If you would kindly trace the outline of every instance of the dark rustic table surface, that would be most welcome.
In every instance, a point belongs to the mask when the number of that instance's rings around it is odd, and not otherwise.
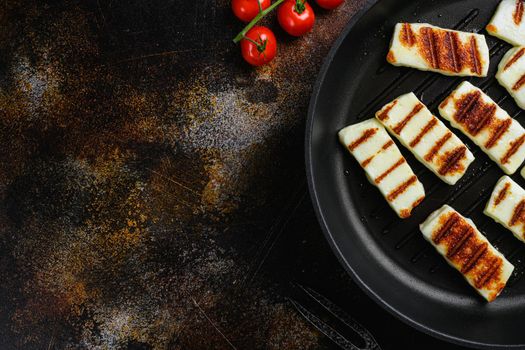
[[[332,254],[315,219],[306,186],[303,152],[305,120],[311,90],[324,56],[339,33],[365,1],[350,0],[331,13],[314,6],[318,17],[314,31],[301,39],[292,39],[276,27],[274,16],[264,21],[275,30],[280,44],[278,56],[269,66],[255,69],[244,63],[231,39],[242,26],[231,13],[228,0],[181,1],[177,0],[92,0],[86,1],[4,0],[0,6],[0,349],[361,349],[457,348],[411,329],[378,306],[355,285]]]

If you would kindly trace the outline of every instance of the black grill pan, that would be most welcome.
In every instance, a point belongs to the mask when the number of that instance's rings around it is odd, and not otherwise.
[[[493,187],[503,172],[469,140],[458,131],[454,131],[472,150],[476,158],[465,176],[454,186],[447,186],[415,159],[406,148],[398,146],[426,188],[427,197],[408,220],[398,219],[377,190],[367,182],[363,170],[338,142],[336,134],[342,127],[372,117],[379,108],[399,95],[412,91],[438,116],[437,106],[462,80],[466,79],[481,88],[521,123],[525,125],[525,116],[494,78],[497,64],[510,45],[488,35],[484,29],[499,2],[491,0],[422,0],[418,1],[396,0],[369,1],[363,11],[352,19],[330,52],[321,71],[311,100],[306,133],[306,163],[311,195],[321,225],[331,246],[343,265],[361,287],[383,307],[418,329],[447,340],[469,346],[487,348],[525,348],[525,277],[525,244],[481,213]],[[446,202],[466,216],[472,218],[483,233],[517,267],[507,287],[495,302],[488,304],[446,263],[422,237],[417,226],[432,212]],[[388,65],[385,58],[395,22],[419,22],[486,34],[491,56],[491,66],[488,78],[456,78]],[[525,180],[516,173],[512,178],[525,187]]]

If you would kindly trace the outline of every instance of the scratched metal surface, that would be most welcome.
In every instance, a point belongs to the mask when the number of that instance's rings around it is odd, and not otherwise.
[[[424,343],[428,348],[454,348],[406,327],[368,299],[348,277],[333,256],[320,232],[307,196],[303,160],[304,122],[311,88],[323,58],[348,19],[364,4],[363,0],[348,1],[334,12],[319,11],[315,31],[299,41],[288,38],[276,27],[280,43],[278,57],[270,66],[254,70],[242,62],[237,48],[229,40],[242,26],[232,17],[226,0],[181,1],[167,0],[140,1],[104,0],[93,1],[7,0],[0,4],[0,349],[397,349]],[[276,28],[272,18],[266,22]]]

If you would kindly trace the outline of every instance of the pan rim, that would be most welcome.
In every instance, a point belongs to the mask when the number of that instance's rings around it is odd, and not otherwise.
[[[327,72],[342,43],[353,28],[370,9],[380,2],[380,0],[366,0],[364,5],[349,21],[330,49],[322,64],[312,90],[307,116],[305,132],[305,163],[308,188],[315,214],[324,235],[336,257],[355,283],[364,291],[366,295],[392,315],[406,324],[435,338],[459,345],[472,348],[491,349],[510,349],[525,348],[525,344],[516,344],[508,345],[480,342],[458,337],[439,331],[416,320],[408,316],[398,309],[391,305],[371,288],[366,283],[346,260],[327,224],[319,199],[315,183],[315,177],[313,168],[312,149],[312,137],[314,122],[314,115],[321,88],[325,80]]]

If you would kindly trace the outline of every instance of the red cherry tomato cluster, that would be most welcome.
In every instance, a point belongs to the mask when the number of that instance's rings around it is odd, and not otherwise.
[[[240,42],[242,55],[245,60],[252,65],[257,66],[263,65],[269,62],[275,57],[277,50],[277,42],[274,34],[269,28],[262,26],[256,26],[256,23],[267,14],[277,7],[277,18],[280,25],[288,34],[297,37],[304,35],[312,30],[315,20],[315,15],[313,10],[306,0],[277,0],[272,5],[271,0],[232,0],[231,5],[235,16],[244,22],[250,22],[234,39],[235,44]],[[317,4],[322,8],[331,10],[342,4],[345,0],[316,0]]]

